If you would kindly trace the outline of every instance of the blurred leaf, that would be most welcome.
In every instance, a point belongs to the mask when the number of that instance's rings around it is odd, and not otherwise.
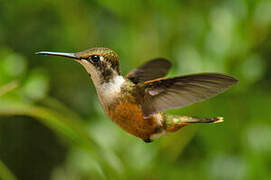
[[[17,81],[13,81],[5,85],[0,87],[0,96],[2,96],[18,87],[18,82]]]
[[[13,53],[15,54],[11,54],[7,56],[4,60],[4,66],[7,73],[11,76],[18,76],[22,74],[24,71],[25,73],[26,67],[26,61],[21,55],[17,54]]]
[[[0,160],[0,179],[5,180],[15,180],[18,179],[14,176],[16,175],[13,175],[11,171],[6,167],[4,163]]]
[[[78,119],[72,119],[63,114],[59,114],[59,113],[47,108],[28,104],[10,101],[5,99],[1,99],[0,108],[0,116],[11,116],[22,115],[29,116],[41,121],[45,125],[47,126],[66,139],[76,146],[85,150],[91,157],[96,159],[101,165],[106,176],[110,174],[111,175],[117,175],[116,170],[110,163],[107,158],[109,152],[103,149],[96,143],[94,139],[90,138],[83,127],[82,120]]]
[[[41,70],[39,69],[35,69],[35,70],[31,72],[23,86],[23,91],[26,96],[33,100],[39,100],[43,98],[47,95],[47,93],[49,90],[49,79],[47,75]]]

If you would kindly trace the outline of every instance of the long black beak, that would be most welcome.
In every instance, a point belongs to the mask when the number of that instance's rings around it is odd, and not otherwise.
[[[42,51],[38,51],[40,52],[36,52],[35,54],[42,55],[50,55],[59,56],[71,58],[75,59],[80,60],[80,57],[76,56],[75,53],[71,53],[59,52]]]

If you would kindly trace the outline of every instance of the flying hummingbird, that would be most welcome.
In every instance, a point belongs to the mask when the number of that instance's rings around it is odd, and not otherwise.
[[[122,128],[129,133],[140,138],[146,142],[150,142],[154,139],[166,134],[168,132],[173,132],[189,124],[198,123],[216,123],[224,121],[222,117],[210,118],[200,118],[184,116],[172,115],[162,112],[168,109],[183,107],[212,97],[223,92],[233,85],[237,83],[236,79],[228,75],[216,73],[206,73],[196,74],[166,78],[164,77],[169,71],[171,64],[168,60],[161,58],[154,59],[147,62],[141,66],[133,70],[125,76],[121,75],[119,64],[119,59],[117,53],[107,48],[94,48],[75,53],[71,53],[40,51],[35,54],[61,56],[71,58],[82,65],[88,73],[95,85],[100,102],[104,111],[112,121],[116,123]]]

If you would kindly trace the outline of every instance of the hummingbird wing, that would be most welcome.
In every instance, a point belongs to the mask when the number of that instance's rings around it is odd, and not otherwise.
[[[162,58],[158,58],[149,61],[137,68],[133,70],[126,75],[126,78],[130,79],[133,83],[137,84],[141,82],[143,82],[154,79],[158,78],[163,77],[167,74],[171,66],[171,63],[167,60]]]
[[[236,79],[230,76],[222,74],[212,73],[201,73],[203,74],[198,74],[182,76],[172,78],[162,79],[158,79],[151,81],[149,81],[139,84],[138,87],[141,88],[141,92],[144,98],[141,104],[144,116],[147,117],[155,113],[164,111],[168,109],[184,107],[193,103],[199,102],[212,97],[227,90],[231,86],[237,83]]]

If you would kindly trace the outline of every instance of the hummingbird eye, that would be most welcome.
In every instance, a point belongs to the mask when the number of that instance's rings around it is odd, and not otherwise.
[[[94,63],[98,63],[100,60],[100,56],[98,55],[92,55],[90,58]]]

